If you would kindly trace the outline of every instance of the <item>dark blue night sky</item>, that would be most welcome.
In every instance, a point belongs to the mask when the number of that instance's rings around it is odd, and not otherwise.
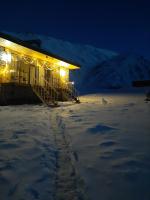
[[[4,30],[22,32],[30,32],[43,34],[77,43],[90,44],[98,47],[116,51],[119,52],[134,52],[150,58],[150,0],[77,0],[39,0],[35,1],[23,0],[13,0],[11,1],[7,0],[0,3],[1,7],[0,16],[0,29]]]

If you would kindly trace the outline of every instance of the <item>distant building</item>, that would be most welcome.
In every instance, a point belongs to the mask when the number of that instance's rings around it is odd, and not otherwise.
[[[45,51],[40,48],[41,44],[41,40],[35,40],[23,41],[4,33],[0,33],[0,105],[16,104],[33,103],[42,102],[48,105],[55,105],[59,101],[69,100],[71,99],[79,102],[78,96],[76,91],[74,87],[74,83],[69,82],[69,71],[72,70],[79,69],[80,67],[72,62],[62,58],[57,55],[50,54],[50,53]]]

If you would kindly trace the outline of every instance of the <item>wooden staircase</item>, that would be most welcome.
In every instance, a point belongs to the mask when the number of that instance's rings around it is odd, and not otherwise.
[[[74,86],[70,83],[66,84],[66,85],[63,90],[59,88],[57,84],[57,87],[55,83],[52,78],[50,82],[44,79],[46,78],[42,77],[41,76],[40,82],[41,84],[41,81],[43,86],[40,85],[38,80],[34,79],[33,84],[32,82],[31,86],[34,92],[43,103],[48,106],[58,106],[58,100],[60,100],[60,92],[61,90],[62,100],[71,100],[77,102],[75,103],[80,103],[78,92]]]
[[[29,83],[31,84],[11,83],[1,83],[0,81],[0,105],[17,104],[22,103],[20,104],[27,103],[40,102],[39,100],[46,105],[54,107],[54,106],[58,106],[58,101],[69,101],[67,100],[73,101],[77,103],[80,103],[79,96],[78,92],[72,83],[70,82],[67,83],[59,80],[54,77],[52,77],[48,80],[41,76],[40,80],[35,78]],[[13,91],[13,95],[11,95],[12,93]]]
[[[31,86],[34,92],[45,105],[50,106],[58,106],[58,101],[57,103],[59,93],[58,92],[52,80],[51,83],[44,79],[46,78],[42,77],[42,81],[40,78],[40,82],[42,82],[42,86],[40,85],[38,80],[36,79],[34,79],[33,84],[32,82]]]

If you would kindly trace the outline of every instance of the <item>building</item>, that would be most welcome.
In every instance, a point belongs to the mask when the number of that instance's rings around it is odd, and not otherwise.
[[[69,71],[79,69],[80,66],[69,61],[56,55],[51,54],[41,49],[40,46],[41,40],[33,40],[23,41],[4,33],[0,33],[0,105],[16,104],[33,103],[42,102],[48,105],[56,105],[58,101],[71,100],[75,100],[75,102],[80,102],[73,82],[69,82]]]

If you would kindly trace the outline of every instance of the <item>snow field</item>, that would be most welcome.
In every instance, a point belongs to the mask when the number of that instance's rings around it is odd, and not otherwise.
[[[52,109],[42,106],[12,106],[0,107],[0,200],[21,200],[29,199],[33,200],[38,199],[40,200],[68,198],[69,200],[76,199],[82,194],[88,192],[91,200],[121,200],[142,200],[140,199],[149,200],[150,196],[149,188],[150,182],[150,137],[149,133],[150,127],[149,121],[150,115],[150,104],[144,101],[145,97],[144,93],[122,93],[106,92],[101,94],[85,95],[81,97],[81,104],[75,104],[71,102],[63,102],[59,108]]]
[[[18,199],[24,200],[29,199],[31,200],[38,199],[42,200],[49,199],[53,200],[54,193],[55,187],[56,165],[56,151],[54,143],[53,135],[50,131],[49,110],[47,110],[47,107],[41,106],[9,106],[5,107],[0,107],[0,199],[3,200],[20,200]]]
[[[143,94],[109,94],[104,94],[86,95],[81,98],[81,105],[70,105],[58,108],[60,111],[63,122],[65,125],[67,134],[70,134],[72,147],[76,153],[77,161],[78,159],[77,165],[80,173],[83,177],[88,188],[89,194],[92,200],[100,200],[98,199],[106,200],[110,199],[115,200],[125,199],[132,200],[142,200],[140,199],[149,200],[150,198],[149,186],[150,184],[150,137],[149,133],[150,127],[149,121],[150,115],[150,104],[144,101],[145,97]]]

